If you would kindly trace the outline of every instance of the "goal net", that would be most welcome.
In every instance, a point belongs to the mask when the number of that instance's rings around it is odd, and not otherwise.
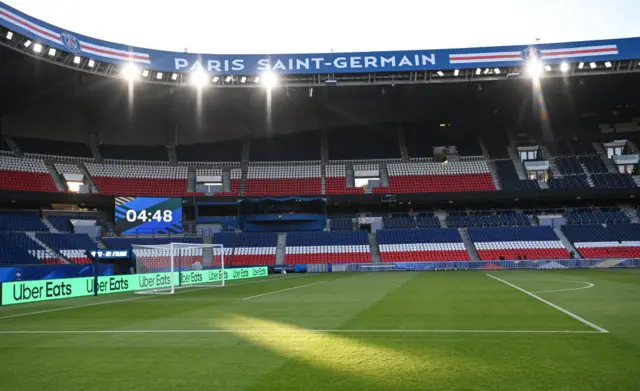
[[[223,245],[214,244],[170,243],[159,245],[132,245],[133,253],[135,257],[139,288],[135,293],[146,294],[173,294],[177,288],[196,285],[201,286],[225,286],[224,251]]]

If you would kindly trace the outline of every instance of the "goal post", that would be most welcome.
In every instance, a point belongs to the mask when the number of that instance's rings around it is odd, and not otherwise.
[[[168,244],[154,245],[132,245],[132,251],[135,258],[139,289],[135,292],[141,294],[173,294],[179,287],[198,286],[225,286],[224,246],[219,244],[200,244],[172,242]]]

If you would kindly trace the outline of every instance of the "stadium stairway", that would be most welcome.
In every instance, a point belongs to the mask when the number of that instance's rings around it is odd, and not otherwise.
[[[605,165],[606,166],[609,173],[618,173],[617,167],[613,161],[608,157],[607,152],[604,148],[600,142],[594,142],[593,144],[594,148],[599,156],[600,156]]]
[[[526,180],[527,178],[522,162],[518,154],[515,146],[512,144],[507,147],[508,154],[515,168],[515,170],[518,176],[519,180]]]
[[[100,190],[97,186],[93,178],[90,174],[88,170],[83,162],[78,162],[77,165],[82,173],[89,184],[92,192],[99,192]]]
[[[47,226],[50,232],[54,233],[58,233],[60,232],[57,228],[52,225],[50,221],[46,218],[42,218],[41,220],[45,226]]]
[[[371,258],[372,262],[377,262],[375,263],[381,262],[381,259],[379,245],[377,238],[377,235],[374,233],[369,233],[368,236],[370,246],[371,250]]]
[[[45,160],[47,161],[44,161],[45,165],[55,184],[57,188],[60,192],[65,192],[68,190],[66,185],[63,181],[58,172],[54,166],[53,162],[49,160]]]
[[[284,264],[285,262],[286,248],[286,232],[281,232],[279,233],[278,234],[278,238],[276,246],[276,264]]]
[[[475,246],[468,233],[467,229],[463,227],[457,229],[458,230],[469,255],[470,260],[475,261],[479,261],[480,259],[479,255]]]
[[[446,219],[448,215],[448,213],[444,210],[436,210],[434,213],[434,215],[438,218],[440,222],[440,226],[443,228],[447,228],[448,227]]]
[[[66,263],[71,263],[70,260],[61,253],[53,249],[43,242],[36,237],[36,233],[34,232],[26,232],[25,234],[31,239],[37,243],[49,253],[54,255]]]
[[[496,190],[502,190],[502,186],[500,182],[495,162],[487,160],[487,164],[489,168]]]
[[[581,254],[580,253],[574,246],[569,239],[565,236],[560,227],[555,227],[554,230],[560,240],[567,249],[575,254],[575,258],[582,258]]]

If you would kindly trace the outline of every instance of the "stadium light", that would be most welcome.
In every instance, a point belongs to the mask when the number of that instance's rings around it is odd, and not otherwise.
[[[30,45],[31,47],[32,42],[31,40],[27,40],[24,42],[24,46],[28,48]]]
[[[196,87],[200,88],[204,86],[207,82],[208,78],[206,73],[202,70],[198,70],[193,72],[190,76],[190,84]]]
[[[544,67],[547,72],[553,71],[552,70],[552,69],[551,65],[547,65],[549,64],[545,65],[545,67]]]
[[[219,76],[215,76],[212,78],[212,82],[214,83],[218,83],[220,79]]]
[[[501,70],[499,68],[495,68],[494,71],[495,74],[499,75],[501,74]]]
[[[537,59],[533,58],[528,62],[527,67],[527,72],[532,79],[539,79],[542,73],[542,68],[543,70],[542,63]]]
[[[589,64],[591,69],[595,69],[597,66],[598,65],[594,62],[592,62]]]
[[[162,79],[163,75],[163,73],[162,72],[158,72],[156,75],[156,79],[158,80]]]
[[[459,75],[459,71],[460,70],[456,69],[454,71],[454,76],[458,76]]]
[[[445,76],[444,75],[442,71],[437,71],[437,74],[441,77]]]
[[[81,57],[77,56],[74,56],[73,63],[77,65],[79,65],[81,61]]]
[[[245,83],[247,79],[245,76],[242,76],[240,80],[241,83]]]
[[[146,78],[147,77],[149,76],[149,70],[146,69],[142,71],[142,76]]]
[[[176,81],[178,77],[178,74],[177,73],[173,73],[171,77],[171,80]]]
[[[87,67],[93,68],[95,65],[95,61],[91,59],[90,59],[87,64],[89,66]]]
[[[262,83],[265,87],[270,89],[277,85],[278,81],[277,76],[273,73],[269,71],[266,71],[262,76]]]
[[[9,40],[11,40],[12,39],[14,34],[13,33],[12,31],[7,31],[6,35],[6,39]]]
[[[612,63],[610,61],[606,61],[608,62],[605,62],[605,66],[606,68],[610,68],[612,67]]]
[[[566,62],[562,62],[560,68],[563,73],[565,73],[569,71],[569,64]]]
[[[56,55],[56,49],[54,48],[49,48],[48,53],[48,55],[53,57],[54,56]]]
[[[140,76],[140,71],[138,67],[138,66],[133,63],[127,63],[123,68],[121,73],[124,78],[129,81],[133,81],[139,78]]]
[[[260,81],[260,76],[256,76],[254,80],[255,83],[259,83]]]
[[[583,69],[584,67],[584,62],[580,62],[578,66],[579,69]]]
[[[480,75],[481,73],[481,69],[479,68],[477,68],[475,73],[476,75]]]
[[[41,53],[43,48],[41,44],[37,43],[34,45],[33,46],[33,51],[38,54]]]
[[[486,75],[490,73],[490,69],[488,68],[487,67],[484,71],[484,75]]]
[[[224,79],[225,83],[230,83],[233,79],[233,77],[231,76],[226,76],[225,81]]]

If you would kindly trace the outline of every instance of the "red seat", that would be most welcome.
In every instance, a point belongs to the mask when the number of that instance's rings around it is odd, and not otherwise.
[[[423,175],[401,176],[389,176],[389,187],[380,187],[372,189],[374,193],[411,193],[434,192],[459,192],[482,191],[496,191],[493,179],[489,172],[484,174],[465,174],[443,175]]]
[[[568,259],[570,256],[568,250],[560,248],[541,248],[537,249],[506,249],[484,250],[477,250],[481,260],[499,260],[501,256],[506,260],[517,260],[519,256],[522,259],[526,258],[530,260],[545,259]]]
[[[286,179],[246,179],[245,186],[245,195],[250,196],[271,196],[294,195],[318,195],[322,193],[322,182],[320,178],[288,178]]]
[[[358,187],[354,187],[348,188],[346,185],[346,177],[327,177],[325,182],[326,186],[326,194],[364,194],[364,188]]]
[[[40,173],[2,170],[0,173],[0,189],[11,190],[37,191],[42,192],[59,192],[50,174],[46,173]]]

